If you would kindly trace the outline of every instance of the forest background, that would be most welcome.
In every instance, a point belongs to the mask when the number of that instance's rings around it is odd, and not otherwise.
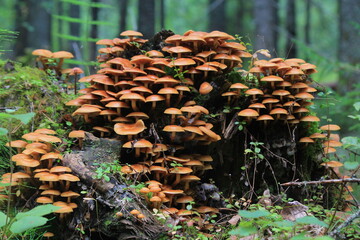
[[[319,72],[313,77],[320,87],[334,92],[324,98],[317,99],[323,103],[317,106],[331,105],[331,111],[323,115],[325,121],[332,120],[342,126],[342,135],[358,135],[360,128],[358,119],[351,119],[346,115],[353,115],[353,104],[360,99],[360,84],[358,78],[360,66],[360,49],[358,45],[360,41],[360,0],[256,0],[250,1],[242,0],[89,0],[1,0],[0,17],[0,28],[14,31],[12,41],[1,41],[2,59],[10,58],[26,64],[34,64],[30,52],[38,48],[45,48],[53,51],[66,50],[74,53],[76,59],[67,62],[83,66],[89,73],[96,59],[97,47],[95,43],[98,39],[118,37],[119,32],[129,29],[138,30],[144,34],[145,38],[149,38],[162,29],[168,29],[180,35],[190,29],[198,31],[221,30],[233,35],[237,34],[255,50],[268,49],[273,57],[293,58],[298,57],[316,65]],[[327,107],[322,111],[328,111]]]

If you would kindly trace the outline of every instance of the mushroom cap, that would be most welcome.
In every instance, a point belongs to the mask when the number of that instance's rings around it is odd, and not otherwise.
[[[320,130],[327,131],[337,131],[341,129],[340,126],[333,124],[326,124],[328,125],[324,125],[320,127]]]
[[[56,213],[68,213],[73,212],[73,210],[70,206],[64,205],[59,207],[61,207],[61,208],[53,212]]]
[[[184,129],[184,130],[188,132],[195,133],[199,135],[203,135],[203,132],[198,128],[200,127],[192,126],[186,126],[182,128]]]
[[[54,236],[54,233],[50,232],[45,232],[43,235],[43,237],[49,237],[47,238],[52,237]]]
[[[71,168],[64,166],[54,166],[56,167],[52,167],[50,170],[50,173],[59,173],[68,172],[72,172]]]
[[[202,83],[199,88],[199,92],[201,95],[205,95],[209,93],[213,90],[213,86],[209,83],[205,81],[205,82]]]
[[[132,124],[120,123],[116,123],[114,126],[114,130],[117,134],[122,135],[135,135],[145,130],[146,128],[144,123],[142,120],[138,120],[136,123]]]
[[[198,181],[202,180],[198,177],[194,175],[188,175],[181,177],[181,179],[180,181],[186,182],[187,181]]]
[[[274,120],[274,118],[272,116],[268,115],[262,115],[258,117],[257,120],[258,121],[263,121]]]
[[[280,108],[274,108],[276,109],[272,109],[270,112],[270,115],[281,114],[288,115],[288,111],[286,109]]]
[[[175,60],[174,60],[169,63],[169,67],[180,66],[185,66],[194,65],[197,63],[193,60],[188,58],[179,58]]]
[[[230,88],[231,89],[247,89],[250,88],[245,85],[241,83],[235,83],[231,85]]]
[[[59,180],[63,180],[73,182],[80,181],[80,179],[76,176],[72,174],[66,174],[68,173],[59,175]]]
[[[333,140],[330,140],[323,142],[323,146],[326,147],[341,147],[343,144],[341,142]]]
[[[158,95],[151,95],[147,97],[146,97],[145,101],[147,102],[151,102],[164,101],[165,99],[165,97]]]
[[[81,107],[74,112],[73,115],[81,115],[90,114],[97,113],[97,114],[101,112],[102,111],[98,108],[89,106],[83,106]]]
[[[38,197],[36,200],[37,203],[48,204],[53,203],[53,199],[52,201],[51,198],[47,197]]]
[[[145,102],[145,98],[139,94],[135,93],[127,93],[123,95],[120,98],[120,100],[138,100],[144,102]]]
[[[53,195],[51,196],[58,196],[62,193],[58,190],[57,190],[50,189],[46,190],[42,192],[41,191],[41,195],[45,195],[49,196]]]
[[[55,182],[60,180],[58,175],[49,173],[45,174],[42,174],[39,179],[41,181]],[[39,172],[38,174],[40,174]]]
[[[201,206],[195,209],[195,210],[200,213],[207,213],[211,212],[213,213],[217,213],[220,211],[216,208],[205,206]]]
[[[34,147],[35,148],[26,148],[25,151],[24,149],[22,153],[29,155],[34,154],[34,153],[37,154],[46,154],[47,152],[46,150],[42,148],[38,148]]]
[[[4,145],[8,147],[9,147],[12,146],[10,147],[21,148],[25,148],[28,143],[26,141],[20,140],[16,140],[8,142]]]
[[[326,135],[319,133],[313,133],[315,134],[311,134],[309,137],[313,139],[322,139],[326,138]]]
[[[170,132],[184,132],[184,131],[183,127],[175,125],[168,125],[164,127],[163,130],[163,131]]]
[[[53,130],[45,128],[40,128],[42,129],[38,129],[34,131],[35,133],[46,134],[53,135],[57,133]]]
[[[176,203],[186,203],[193,202],[194,200],[194,198],[190,196],[185,196],[178,198],[176,201]]]
[[[80,194],[72,191],[68,191],[61,193],[61,197],[74,197],[75,198],[80,196]]]
[[[103,45],[114,46],[114,43],[112,39],[101,39],[97,41],[96,44],[97,45]]]
[[[309,115],[309,116],[302,117],[300,120],[300,121],[311,122],[319,122],[320,120],[318,117]]]
[[[71,131],[68,136],[70,138],[84,138],[85,136],[85,131],[81,130],[73,130],[75,131]]]
[[[251,95],[264,95],[263,91],[259,89],[255,88],[251,88],[253,89],[247,89],[249,90],[245,91],[246,94]]]
[[[338,167],[339,167],[343,166],[343,163],[336,161],[328,161],[330,162],[325,162],[321,163],[321,166],[325,166],[333,168]]]
[[[45,57],[46,58],[51,58],[53,53],[51,51],[44,49],[37,49],[33,51],[32,54],[32,55]]]
[[[148,119],[149,117],[146,113],[140,112],[132,112],[127,115],[125,116],[129,118],[131,117],[143,119]]]
[[[16,162],[16,166],[31,167],[36,167],[40,165],[40,162],[36,160],[29,158],[31,159],[22,158],[24,159],[18,159]]]
[[[176,108],[168,108],[163,112],[166,114],[177,115],[181,115],[182,113],[182,111]]]
[[[184,193],[184,191],[182,190],[168,189],[164,190],[162,192],[167,195],[179,195]]]
[[[30,178],[32,177],[28,174],[23,172],[16,172],[14,173],[13,173],[12,177],[15,179],[25,179]]]
[[[136,140],[127,142],[121,147],[128,148],[150,148],[154,145],[152,143],[144,139],[142,139],[135,141]]]
[[[55,52],[53,53],[51,58],[63,58],[67,59],[74,58],[73,54],[69,52],[65,51],[57,51],[59,52]]]
[[[258,117],[259,115],[259,114],[256,110],[250,109],[245,109],[241,111],[238,114],[238,116],[247,117]]]
[[[174,167],[176,168],[171,168],[169,169],[169,173],[178,174],[187,174],[192,172],[194,171],[190,168],[186,167]]]
[[[140,32],[139,32],[132,30],[127,30],[122,32],[121,31],[120,36],[135,37],[139,36],[143,36],[144,35]]]
[[[59,153],[54,152],[50,152],[45,154],[40,158],[41,162],[42,160],[51,159],[61,159],[59,160],[63,159],[62,155]]]
[[[168,88],[161,88],[158,92],[158,94],[167,95],[171,94],[175,94],[177,95],[180,93],[174,88],[166,87]]]
[[[260,79],[260,81],[265,82],[280,82],[284,81],[283,78],[282,78],[278,76],[272,75],[268,75],[270,76],[266,76]]]
[[[314,140],[309,137],[304,137],[300,139],[299,142],[302,143],[314,143]]]

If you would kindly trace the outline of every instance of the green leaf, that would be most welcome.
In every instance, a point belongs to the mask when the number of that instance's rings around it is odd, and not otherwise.
[[[254,150],[256,154],[257,153],[260,153],[261,151],[261,149],[257,147],[256,146]]]
[[[360,111],[360,102],[357,102],[353,104],[353,105],[356,110],[356,111]]]
[[[6,223],[7,215],[2,212],[0,212],[0,228],[6,225]]]
[[[239,210],[239,212],[238,212],[241,217],[248,218],[254,218],[265,217],[271,215],[269,214],[271,213],[266,210],[246,211],[248,210]]]
[[[313,216],[307,216],[300,218],[296,219],[296,222],[301,224],[318,225],[324,227],[328,227],[328,225],[324,222]]]
[[[355,170],[359,165],[359,163],[355,161],[346,161],[345,163],[344,161],[344,165],[345,169],[350,170]]]
[[[4,128],[1,128],[0,126],[0,135],[7,135],[8,134],[8,130]]]
[[[0,113],[0,119],[8,119],[13,118],[13,115],[6,113]]]
[[[283,228],[292,227],[296,224],[295,223],[287,220],[282,220],[284,221],[276,221],[271,224],[271,225],[276,226],[280,228]]]
[[[30,121],[35,115],[35,113],[31,112],[30,113],[22,114],[16,114],[12,115],[13,117],[14,118],[19,120],[24,124],[28,124]]]
[[[335,239],[329,236],[318,236],[320,237],[311,238],[314,240],[332,240]]]
[[[301,234],[295,236],[290,239],[291,240],[309,240],[313,238],[305,236],[305,233],[301,233]]]
[[[48,219],[43,217],[37,216],[27,216],[13,223],[10,228],[10,231],[16,234],[19,234],[31,229],[44,225],[48,220]]]
[[[232,235],[248,236],[253,234],[257,233],[257,229],[252,222],[240,222],[239,227],[230,231],[229,234]]]
[[[57,210],[61,208],[62,207],[55,206],[51,204],[47,204],[45,205],[41,205],[34,208],[26,212],[22,212],[18,213],[15,217],[18,221],[19,220],[26,217],[31,216],[43,216],[52,213],[52,212]]]
[[[346,149],[347,148],[353,148],[357,149],[360,148],[360,138],[351,136],[347,137],[342,138],[343,147]]]

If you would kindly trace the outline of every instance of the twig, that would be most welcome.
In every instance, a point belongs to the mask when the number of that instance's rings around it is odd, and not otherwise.
[[[334,179],[326,180],[312,181],[294,182],[289,182],[281,184],[279,185],[284,186],[296,186],[309,185],[326,184],[340,183],[353,182],[360,182],[360,178],[346,178],[342,179]]]
[[[336,238],[334,239],[339,239],[341,238],[340,233],[341,230],[351,224],[355,219],[360,217],[360,208],[357,212],[352,215],[340,225],[328,234],[331,236]]]

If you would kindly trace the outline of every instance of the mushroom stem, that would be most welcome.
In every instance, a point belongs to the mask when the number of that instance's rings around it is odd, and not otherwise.
[[[136,104],[136,100],[131,100],[131,106],[134,112],[135,110],[135,112],[139,111],[139,109]]]
[[[75,73],[74,78],[74,93],[76,96],[77,92],[77,85],[78,75],[79,74]]]
[[[172,185],[173,187],[180,183],[180,174],[176,174],[176,178]]]

